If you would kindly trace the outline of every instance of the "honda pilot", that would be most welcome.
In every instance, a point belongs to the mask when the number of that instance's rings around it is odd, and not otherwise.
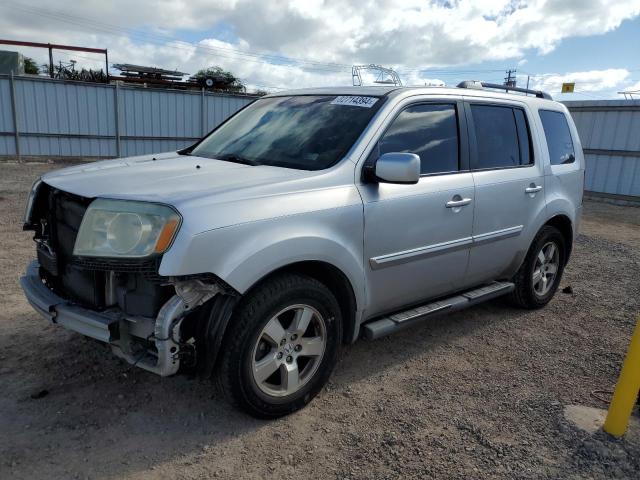
[[[359,87],[307,89],[266,95],[231,116],[197,143],[180,151],[83,164],[48,173],[34,183],[27,202],[23,228],[33,231],[37,256],[20,282],[31,306],[48,321],[110,345],[116,356],[163,377],[186,371],[215,376],[232,401],[252,415],[270,419],[298,410],[318,394],[333,370],[340,347],[362,337],[373,340],[417,324],[503,295],[526,310],[544,307],[554,296],[570,256],[581,215],[585,161],[576,129],[566,108],[541,92],[465,81],[456,88]]]

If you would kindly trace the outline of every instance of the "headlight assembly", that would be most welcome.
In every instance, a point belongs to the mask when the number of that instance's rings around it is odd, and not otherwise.
[[[42,183],[41,179],[39,177],[33,184],[29,194],[27,200],[24,213],[23,222],[24,228],[28,227],[32,219],[31,219],[35,198],[39,188]]]
[[[105,257],[124,257],[137,258],[162,253],[168,249],[179,228],[181,218],[177,212],[169,206],[151,203],[119,200],[96,199],[90,205],[86,211],[81,224],[75,244],[73,254],[80,256]]]

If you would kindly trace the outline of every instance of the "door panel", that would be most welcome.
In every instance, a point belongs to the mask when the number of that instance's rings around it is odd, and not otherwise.
[[[514,264],[521,256],[522,251],[528,249],[530,240],[536,233],[531,230],[536,227],[536,221],[541,209],[544,209],[544,193],[541,189],[535,193],[526,193],[526,189],[543,186],[543,177],[535,167],[476,172],[473,173],[476,186],[476,204],[473,228],[474,244],[471,252],[468,276],[470,282],[475,283],[498,278],[515,267]]]
[[[360,187],[364,203],[365,230],[364,237],[364,250],[370,302],[367,316],[392,310],[462,288],[468,263],[471,242],[474,202],[474,184],[470,172],[436,176],[425,176],[415,185],[367,184]],[[455,207],[447,207],[448,202],[469,199],[468,204]]]
[[[409,152],[420,156],[422,176],[416,185],[398,185],[375,182],[375,176],[359,186],[364,206],[364,258],[369,302],[366,317],[394,310],[460,289],[465,277],[471,242],[474,202],[474,187],[472,175],[468,171],[468,144],[466,134],[466,118],[461,98],[450,98],[437,100],[427,97],[422,99],[414,97],[399,105],[392,120],[374,145],[363,170],[369,174],[375,171],[375,161],[380,154],[391,152]]]
[[[473,246],[471,250],[467,275],[470,283],[477,283],[512,275],[534,236],[541,210],[545,209],[544,182],[542,160],[537,143],[533,141],[531,118],[524,105],[510,102],[496,103],[473,102],[465,104],[469,129],[470,154],[476,197],[473,227]]]

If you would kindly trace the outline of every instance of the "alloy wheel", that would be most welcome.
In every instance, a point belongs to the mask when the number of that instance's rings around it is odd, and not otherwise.
[[[559,248],[555,242],[547,242],[538,253],[532,276],[534,292],[540,297],[545,296],[551,289],[554,284],[560,264]]]
[[[312,378],[319,366],[326,348],[327,338],[325,320],[316,309],[308,305],[296,304],[281,310],[267,322],[257,339],[252,358],[252,372],[255,383],[262,392],[271,396],[281,397],[290,395],[298,391]]]

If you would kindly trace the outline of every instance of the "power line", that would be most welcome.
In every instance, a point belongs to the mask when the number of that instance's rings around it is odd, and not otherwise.
[[[57,55],[62,55],[70,59],[80,58],[94,62],[93,58],[85,55],[77,54],[73,54],[65,51],[57,52]],[[278,87],[267,85],[255,83],[245,78],[239,78],[243,81],[256,87],[278,90],[282,90],[286,88],[283,87]],[[125,60],[116,59],[112,60],[116,63],[126,63]],[[102,61],[95,61],[95,63],[102,64]]]
[[[335,71],[351,70],[351,65],[316,61],[283,56],[279,55],[259,53],[223,47],[216,47],[183,41],[167,35],[153,34],[133,29],[129,29],[83,17],[66,14],[62,14],[20,5],[7,1],[13,8],[24,12],[83,27],[89,26],[107,33],[119,33],[169,48],[192,51],[193,49],[208,51],[224,58],[236,58],[225,54],[229,54],[244,57],[246,61],[251,61],[284,67],[294,67],[298,66],[310,70]],[[175,44],[165,43],[169,41]],[[274,63],[272,61],[285,63]]]
[[[413,72],[433,74],[438,75],[458,75],[462,74],[485,73],[492,73],[503,72],[503,69],[472,69],[464,70],[442,69],[417,68],[400,70],[397,72],[401,74],[415,73]]]
[[[353,66],[341,63],[323,62],[308,59],[288,57],[281,55],[254,52],[225,47],[219,47],[188,42],[164,34],[153,34],[134,29],[130,29],[97,20],[70,14],[64,14],[17,4],[9,0],[5,0],[4,5],[31,15],[37,15],[57,21],[86,28],[87,26],[110,34],[118,33],[153,44],[178,50],[191,52],[197,51],[206,53],[207,55],[236,60],[241,58],[245,61],[264,64],[284,68],[300,68],[307,71],[315,71],[329,73],[349,72]],[[402,75],[408,75],[415,72],[427,75],[463,78],[470,75],[495,73],[505,71],[500,69],[462,69],[458,70],[440,67],[432,69],[415,67],[398,71]],[[532,74],[522,71],[521,73],[528,74],[532,79],[544,77],[544,74]],[[513,81],[517,77],[511,78],[511,73],[515,74],[515,70],[509,70],[507,79]],[[575,92],[586,96],[590,95],[583,92]],[[281,88],[262,85],[266,88]],[[627,71],[640,71],[639,68]],[[501,79],[493,82],[500,83]]]
[[[510,69],[506,71],[507,76],[504,79],[504,85],[510,87],[516,87],[516,75],[515,77],[516,70],[512,70]]]
[[[209,52],[223,58],[236,59],[238,55],[248,61],[286,68],[292,68],[299,67],[307,70],[336,73],[350,71],[353,65],[327,62],[247,51],[224,47],[217,47],[182,41],[168,35],[156,34],[130,29],[88,18],[67,14],[63,14],[21,5],[10,1],[6,3],[20,11],[83,27],[90,26],[107,33],[120,33],[158,45],[169,48],[192,52],[194,49]],[[422,72],[442,76],[458,76],[467,74],[492,73],[503,71],[495,69],[469,69],[463,70],[416,68],[404,70],[398,73],[405,75],[415,72]],[[174,42],[173,44],[167,43],[169,41]]]

